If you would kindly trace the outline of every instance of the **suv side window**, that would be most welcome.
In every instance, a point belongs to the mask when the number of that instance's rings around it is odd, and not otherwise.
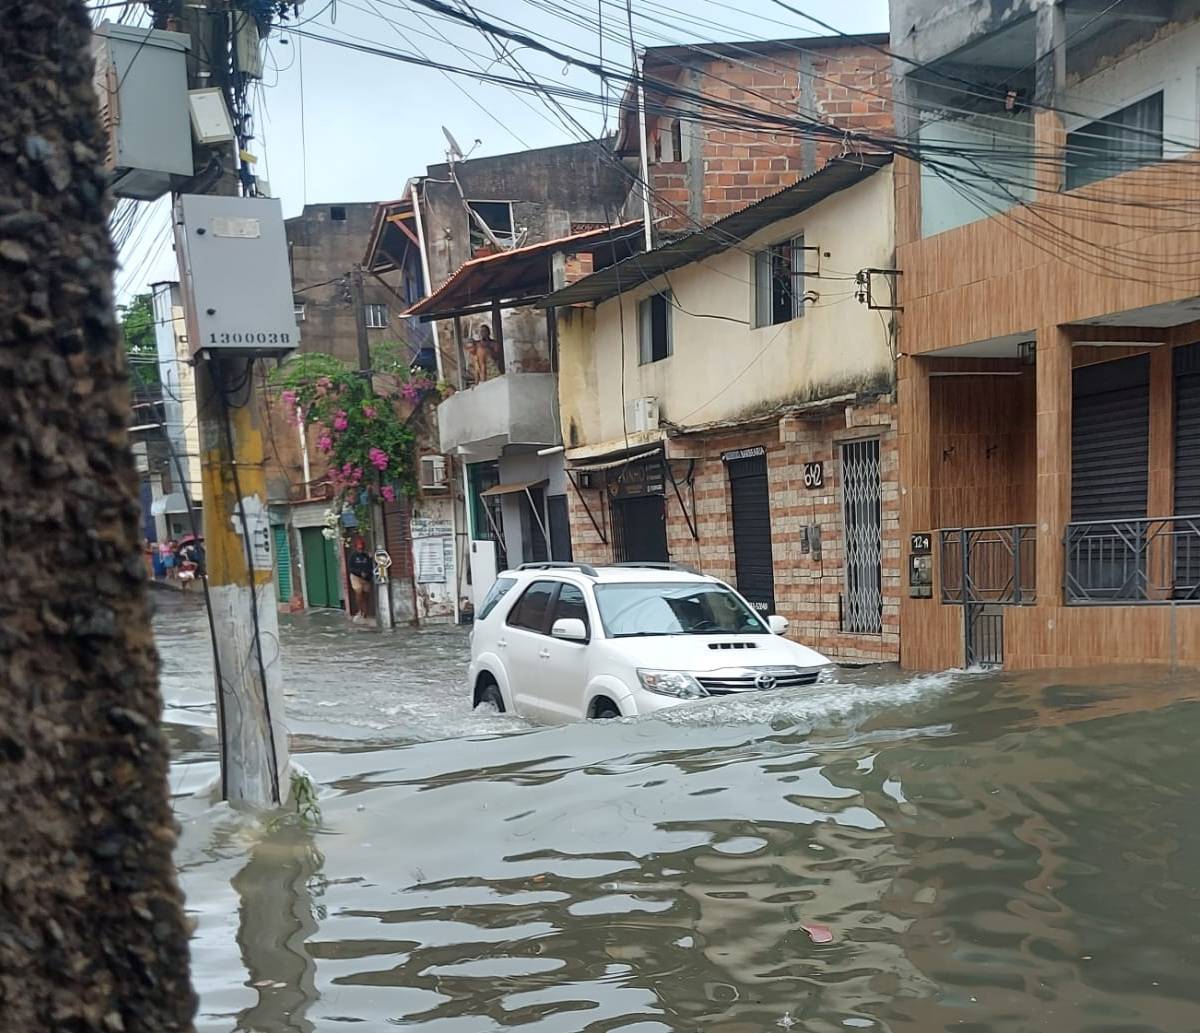
[[[556,586],[555,582],[540,580],[532,583],[525,591],[508,615],[507,621],[508,625],[545,634],[547,610]]]
[[[487,617],[501,600],[513,587],[517,583],[515,578],[509,577],[500,577],[494,583],[486,595],[475,619],[481,621]]]
[[[551,624],[557,620],[567,618],[576,618],[582,621],[590,636],[590,623],[584,595],[581,589],[573,584],[563,583],[560,588]]]

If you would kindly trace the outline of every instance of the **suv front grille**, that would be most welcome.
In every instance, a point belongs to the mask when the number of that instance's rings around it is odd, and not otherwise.
[[[763,667],[724,669],[697,676],[698,683],[711,695],[720,695],[730,693],[804,686],[814,684],[819,676],[819,670],[792,666]]]

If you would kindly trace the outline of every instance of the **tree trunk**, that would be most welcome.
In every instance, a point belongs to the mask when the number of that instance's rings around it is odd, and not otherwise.
[[[107,229],[87,19],[80,4],[47,0],[0,0],[3,52],[0,58],[0,401],[0,902],[0,1030],[173,1032],[190,1028],[195,1001],[188,980],[187,935],[171,856],[176,834],[167,794],[168,746],[158,724],[161,706],[137,530],[136,483],[126,432],[130,417],[128,385],[111,306],[112,254]]]

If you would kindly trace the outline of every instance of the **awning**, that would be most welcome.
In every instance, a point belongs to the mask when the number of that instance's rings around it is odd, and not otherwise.
[[[601,261],[623,260],[640,249],[643,231],[641,220],[586,231],[469,260],[462,265],[435,291],[416,303],[402,315],[420,318],[426,321],[475,311],[494,302],[505,308],[530,304],[552,292],[550,259],[555,254],[590,254]]]
[[[571,473],[585,472],[598,472],[624,466],[630,463],[642,460],[662,451],[661,445],[623,455],[618,458],[600,462],[586,462],[578,464],[572,464],[568,468]]]
[[[543,478],[535,481],[504,483],[496,485],[479,493],[480,497],[489,497],[524,492],[534,487],[539,487],[548,484],[548,480]]]
[[[174,492],[153,500],[151,507],[151,516],[161,516],[167,514],[186,514],[189,510],[183,493]]]

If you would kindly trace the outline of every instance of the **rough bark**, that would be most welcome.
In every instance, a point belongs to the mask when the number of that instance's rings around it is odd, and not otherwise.
[[[50,0],[0,0],[0,285],[0,817],[0,1030],[176,1032],[190,1028],[194,1002],[188,979],[187,935],[171,854],[176,834],[167,794],[168,749],[158,723],[161,706],[142,567],[138,555],[134,472],[126,434],[130,414],[127,381],[111,308],[112,255],[105,222],[106,204],[88,46],[89,26],[81,5]]]

